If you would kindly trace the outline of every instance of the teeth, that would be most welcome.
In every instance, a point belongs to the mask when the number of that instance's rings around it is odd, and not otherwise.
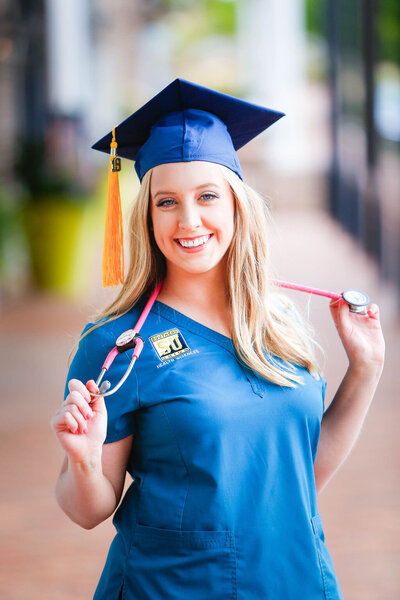
[[[188,248],[192,247],[196,247],[203,244],[207,242],[211,235],[207,235],[196,239],[194,240],[178,240],[180,244],[184,247],[188,247]]]

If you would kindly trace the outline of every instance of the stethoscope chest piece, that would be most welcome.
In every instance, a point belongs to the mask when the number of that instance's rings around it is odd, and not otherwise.
[[[370,300],[367,294],[363,292],[356,290],[347,290],[342,293],[342,297],[345,302],[349,305],[349,311],[356,313],[365,313]]]
[[[131,329],[124,332],[117,338],[116,343],[116,347],[119,353],[122,353],[126,351],[135,347],[136,343],[136,339],[138,338],[142,339],[140,335],[133,329]]]
[[[117,338],[116,342],[116,346],[120,347],[124,346],[129,343],[133,340],[135,336],[135,332],[133,328],[124,332]]]

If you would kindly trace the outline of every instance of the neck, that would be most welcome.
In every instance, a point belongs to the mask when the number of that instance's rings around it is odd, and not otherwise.
[[[226,266],[220,269],[213,269],[209,272],[198,274],[192,274],[169,268],[159,295],[159,300],[168,303],[206,310],[210,311],[210,307],[215,312],[226,311],[229,305],[226,281]]]

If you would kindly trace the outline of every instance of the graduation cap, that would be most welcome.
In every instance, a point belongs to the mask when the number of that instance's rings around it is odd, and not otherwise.
[[[120,156],[135,161],[135,169],[141,182],[145,172],[159,164],[200,160],[224,165],[242,178],[241,168],[236,151],[283,116],[284,114],[196,84],[182,79],[176,79],[148,102],[91,147],[110,155],[105,238],[103,254],[103,286],[114,285],[123,281],[123,251],[121,207],[118,180]]]

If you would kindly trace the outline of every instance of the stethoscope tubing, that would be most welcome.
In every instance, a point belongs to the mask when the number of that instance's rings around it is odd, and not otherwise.
[[[104,362],[100,373],[96,383],[100,390],[100,393],[91,393],[91,396],[96,397],[103,397],[110,396],[118,390],[127,379],[136,361],[139,357],[144,344],[142,338],[136,337],[135,342],[135,346],[129,366],[124,375],[118,383],[113,389],[109,389],[111,384],[107,381],[104,382],[101,390],[100,385],[102,380],[115,358],[120,353],[116,345],[110,352],[109,352]],[[161,281],[156,286],[149,298],[132,332],[132,337],[139,333],[161,289],[163,282]]]
[[[276,279],[270,279],[270,282],[275,285],[286,288],[305,292],[310,293],[317,295],[331,298],[337,300],[341,298],[343,294],[340,294],[317,288],[302,285],[295,283],[285,281]]]
[[[149,298],[133,330],[130,330],[121,335],[129,334],[129,338],[134,341],[134,349],[130,363],[125,373],[119,382],[111,389],[109,389],[111,385],[109,381],[105,381],[101,384],[103,377],[110,367],[117,355],[122,352],[118,348],[118,340],[116,345],[108,354],[104,362],[96,384],[101,392],[97,393],[90,392],[93,401],[95,397],[104,397],[112,395],[121,387],[128,377],[131,372],[136,361],[139,357],[144,344],[143,339],[138,334],[146,319],[163,285],[163,280],[156,285]],[[270,283],[277,286],[300,291],[330,298],[335,300],[344,299],[345,291],[339,294],[331,291],[321,289],[276,279],[270,279]],[[345,299],[352,312],[362,312],[362,309],[352,305],[349,301]],[[368,300],[368,295],[364,297]]]

